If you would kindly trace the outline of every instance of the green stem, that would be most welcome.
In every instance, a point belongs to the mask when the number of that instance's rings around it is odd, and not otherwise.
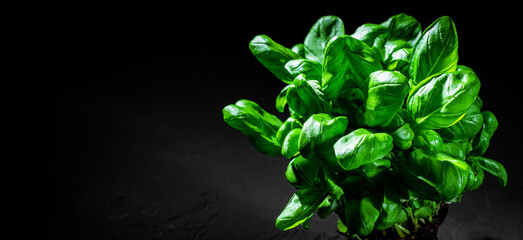
[[[413,223],[415,226],[415,230],[419,229],[420,227],[419,223],[418,225],[417,217],[416,219],[412,211],[412,208],[408,207],[408,209],[407,207],[408,213],[411,217],[411,219]]]
[[[399,237],[401,238],[405,238],[406,235],[404,234],[410,235],[411,233],[411,232],[399,224],[397,223],[395,224],[394,225],[394,226]]]
[[[394,226],[395,229],[397,233],[400,238],[405,238],[405,236],[399,227],[400,226],[396,223]]]
[[[439,202],[435,208],[435,215],[439,215],[439,211],[443,203],[441,202]]]

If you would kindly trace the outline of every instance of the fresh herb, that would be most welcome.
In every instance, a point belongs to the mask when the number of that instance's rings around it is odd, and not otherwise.
[[[481,84],[478,77],[471,68],[458,64],[458,38],[454,22],[447,15],[438,19],[422,32],[420,23],[414,18],[405,14],[398,14],[379,24],[363,24],[351,35],[347,35],[342,20],[335,16],[324,16],[316,22],[302,43],[286,48],[264,35],[255,36],[249,46],[255,57],[280,80],[287,84],[276,97],[276,109],[283,114],[287,108],[290,116],[283,122],[250,100],[242,100],[223,108],[224,121],[243,133],[256,149],[271,156],[282,156],[291,160],[284,175],[297,190],[276,220],[276,228],[287,230],[300,225],[308,229],[310,220],[315,212],[323,219],[333,213],[339,216],[338,230],[350,237],[361,238],[375,231],[396,232],[401,238],[420,227],[419,222],[431,222],[442,204],[459,202],[464,193],[477,189],[482,183],[486,172],[496,177],[502,187],[507,184],[507,172],[501,163],[483,156],[499,123],[492,112],[482,110],[482,102],[478,96]]]

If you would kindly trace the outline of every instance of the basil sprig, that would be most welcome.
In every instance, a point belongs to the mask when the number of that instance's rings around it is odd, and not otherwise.
[[[226,123],[243,133],[257,150],[271,156],[282,156],[291,160],[284,175],[297,190],[276,220],[276,227],[285,231],[300,225],[308,229],[310,220],[316,211],[322,219],[335,212],[339,216],[338,229],[350,237],[363,237],[374,231],[390,230],[403,237],[420,227],[420,222],[431,222],[442,203],[459,202],[464,193],[477,189],[482,183],[486,172],[496,177],[502,187],[507,185],[507,172],[501,163],[484,156],[498,124],[493,112],[482,110],[483,104],[478,96],[481,86],[479,78],[471,68],[458,64],[458,38],[455,24],[450,17],[442,16],[423,31],[419,22],[411,16],[399,13],[380,24],[363,24],[351,35],[346,34],[344,23],[337,16],[324,16],[317,21],[306,36],[304,42],[288,48],[277,43],[265,35],[255,36],[249,46],[254,56],[279,79],[287,84],[277,95],[276,109],[283,113],[287,110],[290,116],[283,122],[250,100],[241,100],[224,108],[223,116]]]

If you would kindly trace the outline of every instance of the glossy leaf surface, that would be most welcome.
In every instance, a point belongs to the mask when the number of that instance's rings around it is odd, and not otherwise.
[[[389,170],[391,164],[390,160],[383,158],[384,159],[379,159],[375,161],[361,165],[358,169],[358,171],[362,176],[366,177],[369,181],[373,181],[378,175]]]
[[[298,120],[302,122],[306,121],[311,115],[318,113],[326,113],[330,112],[330,106],[317,81],[311,80],[310,81],[305,78],[305,75],[299,75],[292,83],[287,91],[287,103],[292,115]]]
[[[314,186],[319,170],[319,163],[314,159],[307,159],[301,156],[297,156],[289,163],[285,174],[287,179],[291,184],[297,188],[301,188],[310,187]]]
[[[309,219],[317,209],[323,201],[327,195],[326,190],[319,188],[311,187],[298,190],[292,197],[282,212],[276,220],[275,226],[282,230],[287,230],[295,227],[301,224]]]
[[[304,58],[305,58],[305,47],[303,43],[300,43],[295,45],[290,49],[297,54],[298,54],[299,57]]]
[[[260,63],[270,71],[279,79],[286,83],[291,83],[294,79],[285,68],[285,65],[288,61],[299,58],[299,55],[287,48],[279,44],[274,41],[269,37],[265,35],[258,35],[252,39],[249,45],[250,50]]]
[[[415,122],[413,128],[426,129],[436,129],[450,127],[462,119],[467,111],[473,104],[480,90],[480,83],[478,78],[473,72],[467,71],[460,71],[458,72],[446,73],[437,75],[422,82],[413,89],[410,94],[407,103],[407,108]]]
[[[339,206],[336,200],[334,200],[330,195],[328,196],[327,196],[320,206],[319,206],[317,211],[318,215],[321,219],[325,219],[326,218],[334,212],[338,207]]]
[[[481,131],[474,137],[472,144],[472,149],[470,153],[475,156],[479,156],[483,155],[486,151],[490,143],[490,139],[491,139],[498,126],[498,122],[497,119],[493,113],[489,111],[485,111],[481,113],[484,119]]]
[[[332,38],[336,36],[340,36],[345,34],[345,30],[343,22],[341,19],[335,16],[328,15],[320,18],[312,27],[309,32],[304,41],[305,55],[307,59],[320,63],[322,63],[324,51],[328,43]]]
[[[384,194],[382,206],[381,211],[379,217],[376,222],[376,230],[383,230],[393,226],[397,222],[400,215],[402,206],[401,207],[400,196],[392,186],[385,185],[384,190]]]
[[[301,129],[297,128],[292,130],[291,130],[283,142],[281,152],[283,156],[290,159],[291,158],[296,154],[297,154],[299,150],[298,147],[298,142],[301,131]]]
[[[474,136],[481,130],[483,122],[483,116],[480,110],[480,106],[475,102],[467,111],[464,117],[459,121],[455,124],[447,128],[443,128],[436,130],[444,140],[448,142],[456,142],[466,140]]]
[[[399,14],[391,17],[380,25],[387,27],[390,33],[390,41],[399,40],[403,40],[407,42],[411,47],[414,46],[417,41],[421,36],[422,31],[421,28],[421,24],[413,17],[403,13]]]
[[[445,144],[443,140],[439,134],[435,131],[434,130],[430,130],[420,134],[416,135],[413,140],[413,146],[419,149],[423,150],[427,152],[431,152],[442,151],[444,148]]]
[[[381,25],[376,24],[366,23],[356,29],[356,31],[350,36],[363,42],[373,49],[380,57],[380,59],[383,59],[385,55],[385,46],[389,37],[390,33],[388,28]]]
[[[287,104],[287,95],[290,85],[286,85],[277,96],[275,105],[277,110],[278,111],[282,113],[284,112],[286,104]]]
[[[483,170],[491,174],[496,177],[499,183],[502,187],[505,187],[507,183],[507,172],[504,166],[500,163],[492,159],[484,157],[472,157],[469,159],[473,162],[476,162]]]
[[[368,86],[368,93],[365,106],[365,122],[369,127],[384,126],[389,124],[403,104],[405,98],[408,94],[410,89],[407,78],[398,72],[386,71],[377,71],[370,74]]]
[[[367,79],[371,73],[383,69],[377,54],[373,49],[363,42],[347,35],[332,38],[326,48],[323,64],[322,81],[322,88],[329,99],[335,99],[339,97],[344,87],[357,87],[363,90],[367,90]]]
[[[409,156],[406,161],[403,161],[398,164],[398,171],[405,184],[412,189],[417,197],[424,199],[436,201],[453,201],[462,193],[467,185],[469,174],[471,170],[469,165],[464,161],[458,160],[442,153],[436,152],[430,152],[428,153],[416,148]]]
[[[472,163],[468,165],[470,165],[472,170],[469,174],[468,184],[467,185],[465,189],[465,190],[470,191],[476,190],[476,189],[480,187],[483,182],[484,178],[484,172],[483,170],[477,161],[469,161]]]
[[[335,154],[339,164],[343,169],[348,170],[356,169],[357,168],[364,164],[372,162],[383,157],[392,150],[393,144],[393,140],[391,136],[385,133],[373,133],[365,129],[360,128],[339,139],[334,145]]]
[[[445,16],[440,18],[430,25],[423,33],[423,34],[414,47],[411,60],[410,75],[413,79],[414,83],[419,83],[427,78],[437,74],[449,72],[456,70],[458,59],[458,40],[456,28],[451,18]]]
[[[296,119],[291,116],[292,117],[287,118],[276,132],[276,139],[277,141],[280,146],[284,144],[283,143],[285,139],[290,131],[297,128],[301,128],[302,126]]]
[[[299,59],[295,60],[292,60],[286,63],[285,67],[290,74],[293,79],[297,77],[297,76],[301,74],[305,74],[307,77],[307,79],[314,80],[321,80],[322,66],[321,64],[310,60],[304,59]]]
[[[412,142],[415,136],[415,135],[409,124],[405,124],[390,134],[393,138],[393,141],[396,146],[401,149],[408,149],[412,146]]]
[[[281,156],[281,148],[276,139],[276,133],[283,123],[275,116],[265,111],[254,102],[247,100],[241,100],[234,104],[228,105],[222,110],[224,121],[232,127],[242,132],[248,139],[253,146],[259,151],[271,156]]]
[[[319,151],[323,148],[325,144],[331,144],[331,145],[325,147],[332,147],[332,143],[334,141],[338,140],[344,134],[348,124],[348,120],[345,116],[335,117],[326,114],[315,114],[308,119],[304,124],[299,139],[299,150],[302,155],[307,158],[312,158],[316,156]]]

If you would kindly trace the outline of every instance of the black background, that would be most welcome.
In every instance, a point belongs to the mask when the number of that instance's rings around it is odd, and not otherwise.
[[[486,110],[494,111],[500,124],[486,155],[503,163],[508,171],[509,179],[507,188],[498,187],[495,177],[486,176],[482,188],[465,195],[461,203],[451,204],[449,216],[440,230],[440,239],[522,239],[523,208],[521,171],[522,165],[518,155],[520,144],[520,69],[521,43],[515,5],[455,6],[451,3],[426,4],[422,7],[414,7],[406,3],[384,6],[374,2],[338,5],[282,8],[278,3],[260,2],[247,6],[240,2],[231,5],[195,2],[176,6],[67,6],[67,11],[52,11],[35,22],[43,53],[38,58],[45,68],[41,73],[45,80],[34,81],[37,126],[39,130],[35,203],[38,222],[32,228],[35,236],[48,236],[59,239],[343,239],[335,233],[337,217],[332,216],[324,220],[313,218],[310,231],[298,228],[284,232],[274,228],[274,221],[294,191],[283,176],[288,160],[265,156],[252,148],[243,135],[225,124],[222,119],[221,108],[243,98],[253,100],[282,119],[289,113],[276,114],[274,99],[284,85],[259,64],[248,49],[248,43],[255,35],[265,34],[286,47],[302,42],[309,29],[319,17],[330,13],[343,19],[348,34],[364,23],[381,23],[394,14],[404,12],[417,18],[425,28],[440,16],[448,15],[456,22],[459,38],[459,63],[473,68],[481,79],[482,87],[480,93]]]

